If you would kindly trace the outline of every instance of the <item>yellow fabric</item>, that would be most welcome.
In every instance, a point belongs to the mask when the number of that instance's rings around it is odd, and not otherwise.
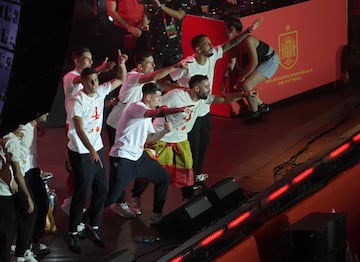
[[[192,156],[189,141],[185,140],[178,143],[170,143],[159,141],[154,144],[149,148],[146,151],[149,155],[158,160],[161,165],[168,170],[171,175],[171,183],[177,187],[192,186],[194,183],[194,176],[192,168],[193,164]]]
[[[46,217],[46,221],[45,230],[47,232],[56,232],[57,230],[53,213],[51,206],[49,204],[48,212]]]

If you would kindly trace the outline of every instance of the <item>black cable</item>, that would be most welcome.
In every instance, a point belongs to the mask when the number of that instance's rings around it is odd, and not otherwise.
[[[304,147],[295,154],[294,155],[290,157],[290,159],[275,167],[273,170],[274,181],[278,181],[278,180],[280,176],[280,179],[286,175],[289,171],[298,166],[302,164],[303,163],[297,163],[296,161],[299,156],[309,150],[311,144],[326,134],[334,130],[349,119],[349,111],[353,111],[355,107],[356,108],[360,106],[360,104],[357,104],[345,113],[345,117],[344,117],[337,122],[334,126],[322,132],[309,141]]]

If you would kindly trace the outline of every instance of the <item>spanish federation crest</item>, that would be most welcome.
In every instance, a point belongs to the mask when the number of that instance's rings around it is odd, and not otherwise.
[[[290,31],[290,26],[288,25],[287,24],[286,29],[287,33],[279,34],[278,44],[279,42],[279,53],[280,63],[283,68],[288,70],[294,67],[298,60],[298,31]]]

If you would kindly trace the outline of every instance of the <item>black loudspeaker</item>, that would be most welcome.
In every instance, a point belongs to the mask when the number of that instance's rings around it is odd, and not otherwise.
[[[289,256],[285,261],[298,262],[308,261],[331,262],[345,262],[346,242],[346,213],[342,212],[338,213],[322,213],[317,212],[309,214],[298,221],[286,230],[289,236],[291,251]]]
[[[169,236],[190,236],[199,232],[220,218],[226,216],[226,214],[237,207],[246,200],[246,197],[234,178],[229,177],[217,183],[192,199],[177,209],[165,216],[159,224],[158,227],[160,233]]]

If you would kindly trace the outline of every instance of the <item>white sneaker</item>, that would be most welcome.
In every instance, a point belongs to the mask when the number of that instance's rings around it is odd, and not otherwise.
[[[64,199],[63,203],[61,204],[61,208],[65,214],[67,214],[69,217],[70,211],[70,209],[72,197],[70,195],[68,198]]]
[[[77,227],[77,232],[79,233],[83,231],[84,231],[85,227],[85,224],[81,222]]]
[[[195,182],[200,182],[204,181],[208,178],[208,174],[202,173],[200,175],[196,175],[195,178]]]
[[[157,213],[153,212],[150,219],[150,224],[152,225],[156,225],[160,223],[160,222],[163,218],[162,214],[161,213]]]
[[[142,213],[141,207],[140,204],[140,198],[136,197],[135,198],[134,197],[130,203],[130,207],[133,212],[137,215],[141,215]]]
[[[11,246],[11,253],[14,254],[15,254],[16,249],[16,245],[14,244],[12,245]]]
[[[36,262],[38,261],[35,257],[34,253],[30,250],[28,250],[30,249],[26,250],[24,254],[24,258],[26,262]]]
[[[29,250],[26,250],[23,257],[13,257],[11,260],[11,262],[38,262],[38,261],[35,257],[35,256],[31,251],[31,250],[27,249]]]
[[[111,210],[116,214],[123,217],[128,218],[135,218],[136,216],[136,215],[130,208],[127,202],[123,202],[125,203],[115,203],[110,206]]]

